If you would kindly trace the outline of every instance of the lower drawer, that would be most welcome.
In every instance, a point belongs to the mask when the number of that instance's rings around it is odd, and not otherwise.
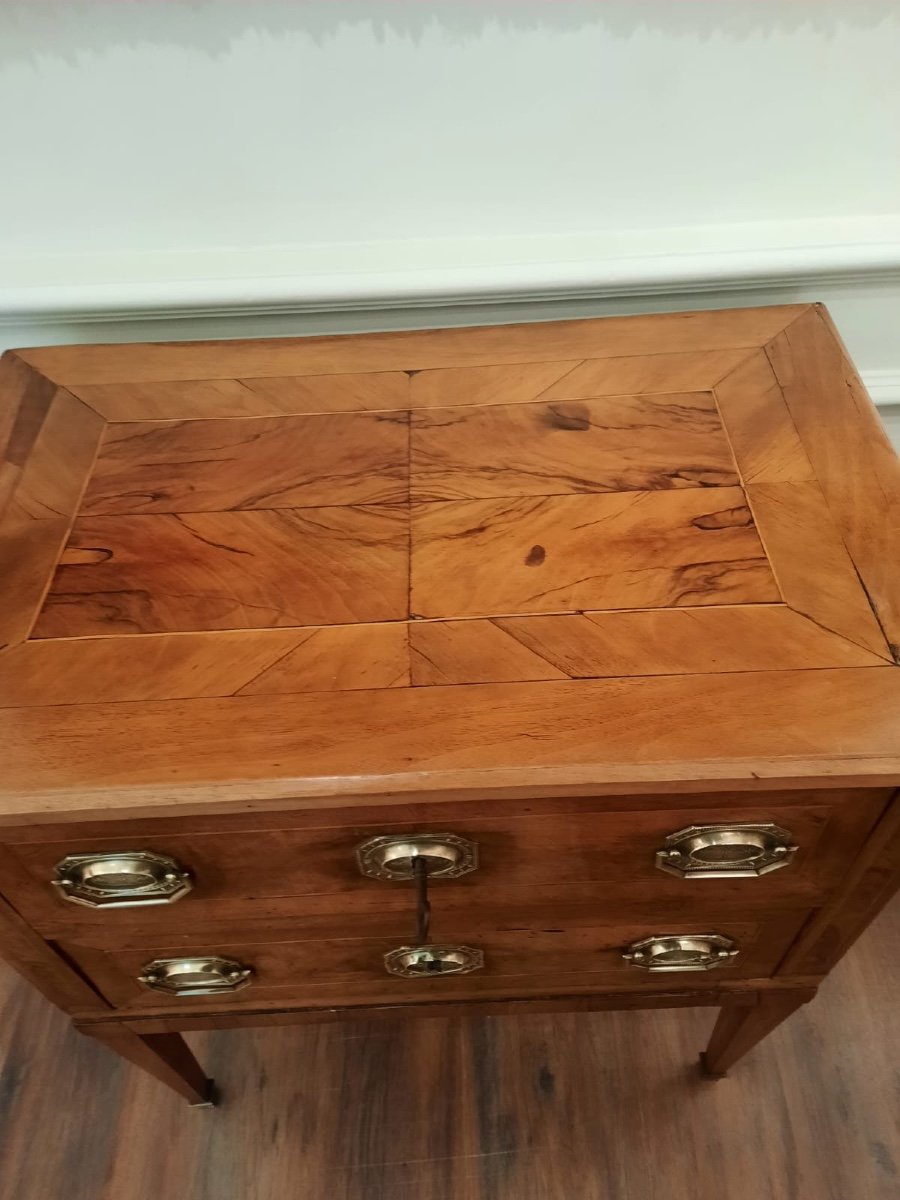
[[[402,978],[388,973],[383,956],[410,939],[396,936],[341,937],[304,939],[298,924],[269,930],[266,940],[245,940],[237,929],[229,939],[112,948],[62,942],[61,947],[110,1002],[121,1009],[195,1011],[268,1007],[330,1007],[368,1004],[434,1002],[443,998],[470,999],[487,996],[514,997],[589,992],[612,987],[669,990],[678,985],[694,986],[702,979],[766,977],[774,972],[808,914],[797,911],[744,920],[669,921],[664,917],[632,923],[602,921],[595,912],[572,912],[564,918],[550,912],[542,923],[517,924],[515,912],[474,928],[467,922],[442,922],[440,945],[463,945],[483,954],[483,967],[473,973]],[[738,953],[707,974],[687,970],[656,973],[633,965],[622,957],[630,946],[654,935],[688,936],[715,933],[732,942]],[[187,958],[221,958],[251,969],[250,983],[233,992],[196,996],[170,995],[145,987],[138,979],[153,961]]]

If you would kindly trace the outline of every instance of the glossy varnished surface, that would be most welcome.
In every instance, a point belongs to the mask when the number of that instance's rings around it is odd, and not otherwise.
[[[892,646],[900,596],[893,540],[900,525],[900,470],[822,309],[798,306],[472,329],[268,341],[33,349],[4,356],[0,390],[9,437],[0,484],[7,501],[0,528],[0,746],[12,767],[0,787],[0,816],[67,808],[69,784],[85,799],[113,789],[125,807],[179,780],[205,801],[229,800],[223,789],[254,779],[254,800],[301,794],[508,786],[814,778],[824,772],[885,783],[900,780],[900,695]]]
[[[876,923],[824,985],[816,1002],[805,1006],[721,1083],[700,1081],[694,1063],[715,1017],[705,1009],[327,1025],[207,1034],[191,1039],[223,1085],[226,1100],[220,1110],[186,1112],[164,1087],[67,1028],[66,1021],[7,973],[0,976],[4,1170],[0,1179],[1,1200],[109,1200],[184,1195],[196,1200],[279,1200],[287,1194],[350,1200],[610,1200],[704,1200],[763,1195],[778,1200],[895,1200],[899,1172],[892,1049],[899,1041],[896,962],[900,959],[900,912],[895,905]]]

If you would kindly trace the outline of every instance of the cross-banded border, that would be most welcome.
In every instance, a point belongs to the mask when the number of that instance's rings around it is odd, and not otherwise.
[[[0,466],[0,554],[0,707],[602,677],[885,665],[900,640],[900,590],[894,569],[900,537],[900,465],[821,308],[797,307],[334,338],[112,347],[54,347],[5,355],[0,376],[8,421],[6,454]],[[74,518],[107,422],[407,409],[672,392],[682,390],[714,391],[748,499],[785,603],[274,629],[27,640]]]

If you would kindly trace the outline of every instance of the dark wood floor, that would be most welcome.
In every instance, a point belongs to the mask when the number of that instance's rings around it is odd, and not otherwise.
[[[3,1200],[459,1200],[895,1200],[900,1196],[900,904],[893,905],[844,961],[817,997],[721,1083],[702,1082],[694,1064],[714,1014],[707,1010],[334,1025],[203,1035],[195,1044],[225,1090],[219,1110],[190,1110],[159,1085],[68,1028],[63,1018],[5,970],[0,974],[2,1086],[0,1090],[0,1196]]]

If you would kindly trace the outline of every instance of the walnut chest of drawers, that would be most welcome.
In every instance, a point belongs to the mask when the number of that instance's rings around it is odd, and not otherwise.
[[[703,1065],[719,1075],[803,1002],[900,883],[900,676],[894,662],[900,638],[900,468],[823,309],[818,305],[325,338],[49,348],[9,352],[2,361],[0,493],[0,941],[4,955],[78,1025],[197,1104],[210,1101],[210,1084],[180,1035],[189,1030],[366,1016],[706,1004],[722,1008]]]

